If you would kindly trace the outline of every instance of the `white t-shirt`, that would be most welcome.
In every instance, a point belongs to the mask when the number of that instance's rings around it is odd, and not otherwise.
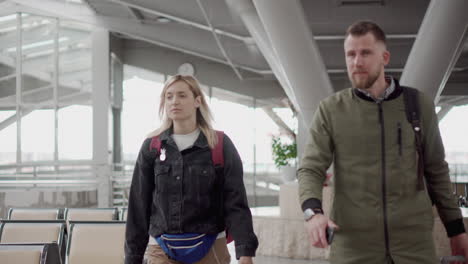
[[[198,137],[200,133],[200,129],[198,128],[192,132],[188,134],[172,134],[171,136],[174,140],[180,152],[181,151],[182,151],[191,147],[192,147]]]
[[[201,132],[199,128],[188,134],[172,134],[171,136],[174,140],[180,152],[181,151],[182,151],[189,148],[193,146],[193,145],[197,139],[200,133]],[[155,238],[150,237],[149,242],[150,245],[156,245],[158,244]],[[217,239],[221,238],[226,236],[224,231],[220,233],[219,233],[217,237]]]

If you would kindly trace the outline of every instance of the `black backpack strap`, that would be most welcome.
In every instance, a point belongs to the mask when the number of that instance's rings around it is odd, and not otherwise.
[[[423,191],[424,187],[424,151],[422,143],[420,112],[420,107],[418,95],[419,91],[413,88],[401,86],[403,90],[404,101],[405,107],[406,116],[408,121],[412,126],[415,134],[415,139],[418,156],[418,189]]]
[[[420,125],[420,114],[419,105],[418,90],[414,89],[415,88],[400,86],[403,90],[404,101],[405,105],[405,109],[406,115],[408,122],[412,124],[414,129],[415,125]]]

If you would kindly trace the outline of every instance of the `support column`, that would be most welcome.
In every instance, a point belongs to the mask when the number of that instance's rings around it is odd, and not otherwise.
[[[54,36],[54,48],[53,59],[54,63],[53,82],[53,89],[54,111],[54,163],[58,164],[59,160],[59,130],[59,95],[58,97],[59,91],[59,53],[60,55],[59,46],[59,31],[60,23],[58,19],[55,19]],[[56,165],[54,170],[58,171],[58,166]]]
[[[316,43],[313,37],[304,15],[302,7],[299,0],[282,1],[260,0],[253,0],[256,10],[268,36],[270,43],[279,62],[284,70],[287,79],[291,85],[295,97],[302,117],[302,121],[309,127],[314,112],[321,100],[334,92],[327,72]],[[301,144],[304,142],[297,142]]]
[[[92,33],[92,81],[93,85],[92,96],[93,118],[93,159],[95,166],[95,171],[98,177],[98,207],[107,207],[111,206],[111,186],[110,182],[111,172],[111,161],[112,153],[110,150],[111,135],[110,134],[111,113],[110,90],[110,62],[109,31],[96,28]]]
[[[260,19],[251,0],[226,0],[229,7],[238,15],[239,15],[249,32],[255,41],[259,49],[265,58],[280,84],[288,97],[295,107],[299,109],[295,95],[292,90],[291,85],[286,76],[284,70],[278,60],[270,44],[270,42]]]
[[[123,100],[123,65],[118,57],[114,57],[112,65],[113,99],[112,107],[113,117],[113,164],[119,164],[123,162],[122,138],[121,127],[121,116]]]
[[[296,142],[298,142],[297,147],[297,155],[298,153],[297,162],[301,162],[303,156],[304,150],[308,140],[309,135],[309,127],[304,124],[306,123],[302,122],[298,122],[298,129],[296,137]],[[298,120],[302,119],[301,118],[301,113],[299,113],[298,116]]]
[[[17,130],[16,128],[17,136],[16,161],[17,165],[22,163],[22,141],[21,134],[23,109],[22,102],[22,51],[23,34],[22,23],[22,14],[17,12],[16,17],[17,24],[16,53],[16,116]]]
[[[468,1],[464,0],[432,0],[429,5],[403,72],[400,82],[404,85],[417,88],[425,93],[437,103],[441,93],[460,54],[462,47],[467,36],[468,15],[465,13],[468,9]]]

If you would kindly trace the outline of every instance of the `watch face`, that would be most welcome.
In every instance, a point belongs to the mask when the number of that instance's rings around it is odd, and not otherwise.
[[[305,210],[304,213],[304,218],[306,221],[310,219],[311,218],[316,214],[312,209],[309,208]]]
[[[180,65],[178,69],[178,73],[182,75],[194,75],[194,66],[192,64],[188,63],[184,63]]]

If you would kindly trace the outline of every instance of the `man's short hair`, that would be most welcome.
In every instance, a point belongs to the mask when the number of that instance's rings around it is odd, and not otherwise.
[[[383,30],[375,23],[371,21],[358,21],[349,26],[346,32],[345,39],[350,35],[355,36],[361,36],[365,35],[369,33],[373,34],[376,40],[382,42],[386,45],[386,36]]]

